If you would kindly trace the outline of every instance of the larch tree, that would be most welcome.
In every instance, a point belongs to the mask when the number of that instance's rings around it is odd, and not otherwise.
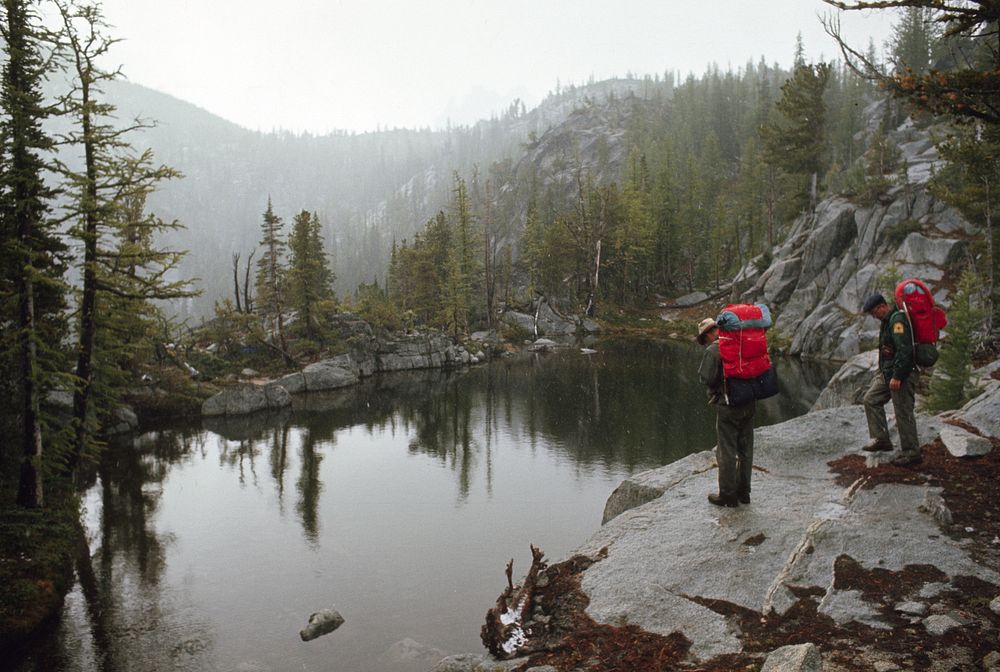
[[[71,90],[60,98],[60,106],[73,125],[60,142],[82,152],[82,167],[60,162],[59,167],[71,197],[63,217],[70,225],[70,235],[81,243],[80,278],[72,434],[67,469],[73,470],[92,444],[100,423],[118,401],[113,394],[95,394],[95,390],[110,392],[117,386],[101,383],[99,369],[103,364],[105,375],[116,376],[120,370],[113,354],[105,358],[101,346],[112,351],[121,345],[106,328],[117,320],[119,328],[130,323],[127,316],[148,301],[193,296],[187,282],[166,279],[184,253],[154,248],[153,234],[179,225],[144,215],[146,197],[162,181],[180,176],[174,169],[154,163],[151,151],[135,152],[128,141],[129,133],[149,125],[139,120],[121,128],[114,124],[115,107],[103,99],[102,85],[120,77],[119,70],[106,70],[101,65],[116,40],[110,37],[98,3],[53,0],[63,26],[55,36],[57,51],[69,75]]]

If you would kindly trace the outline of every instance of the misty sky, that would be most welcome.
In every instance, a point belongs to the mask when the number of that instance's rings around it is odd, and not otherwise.
[[[383,127],[441,127],[447,122],[468,124],[506,106],[516,96],[533,106],[558,85],[623,75],[674,72],[701,74],[709,63],[735,68],[761,57],[788,67],[792,59],[796,35],[800,30],[810,59],[839,57],[817,18],[833,10],[819,0],[455,0],[179,0],[103,0],[105,15],[120,42],[112,55],[131,81],[169,93],[251,129],[325,132],[336,129],[363,131]],[[887,12],[843,13],[844,33],[862,48],[872,38],[881,47],[895,17]]]

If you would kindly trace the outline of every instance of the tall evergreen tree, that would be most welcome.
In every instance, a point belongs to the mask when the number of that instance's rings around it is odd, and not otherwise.
[[[932,59],[937,51],[940,31],[934,20],[934,8],[926,6],[920,7],[913,6],[903,8],[900,19],[895,23],[890,43],[890,58],[895,73],[923,75],[930,69],[933,63]]]
[[[328,258],[325,252],[319,219],[317,214],[302,210],[293,220],[292,230],[289,236],[288,245],[290,258],[287,276],[289,306],[297,311],[299,321],[308,337],[315,339],[318,335],[317,317],[321,304],[334,300],[333,286],[333,274],[328,264]]]
[[[781,88],[782,95],[776,105],[777,114],[763,130],[767,162],[781,169],[790,179],[787,192],[801,208],[807,203],[814,204],[816,197],[816,185],[826,161],[825,130],[826,113],[824,101],[824,92],[831,75],[831,66],[826,63],[798,66],[792,76]]]
[[[256,303],[258,312],[267,325],[276,330],[281,349],[284,353],[288,352],[284,328],[284,313],[286,306],[286,269],[284,259],[287,245],[283,233],[283,220],[274,213],[270,197],[261,223],[261,239],[259,244],[263,249],[263,253],[257,263],[256,288]]]
[[[2,34],[8,57],[3,69],[0,96],[4,114],[0,121],[0,138],[3,152],[0,167],[0,233],[5,250],[0,289],[3,300],[3,334],[4,352],[16,353],[16,374],[9,370],[7,380],[20,380],[14,392],[18,403],[22,461],[17,501],[20,506],[34,508],[45,505],[42,477],[43,446],[39,399],[48,375],[52,375],[51,360],[39,354],[56,334],[46,334],[45,324],[50,319],[58,321],[62,302],[60,284],[63,268],[59,255],[63,250],[50,217],[50,203],[54,193],[44,180],[53,143],[41,126],[52,110],[42,102],[41,82],[46,73],[46,64],[41,55],[40,25],[32,3],[25,0],[3,0]]]
[[[996,213],[1000,200],[1000,125],[966,125],[960,127],[938,147],[947,163],[932,181],[933,193],[958,208],[968,220],[984,228],[988,265],[986,269],[979,269],[985,276],[988,293],[987,302],[990,320],[990,331],[995,344],[1000,343],[1000,218]]]

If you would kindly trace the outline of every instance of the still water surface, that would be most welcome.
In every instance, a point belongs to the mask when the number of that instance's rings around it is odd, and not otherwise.
[[[526,571],[533,543],[555,560],[572,551],[599,526],[605,499],[624,477],[714,446],[714,415],[695,376],[701,350],[685,344],[602,343],[596,356],[569,352],[512,358],[462,372],[429,371],[384,376],[338,393],[297,397],[292,412],[150,432],[111,449],[86,494],[86,529],[91,557],[76,564],[80,581],[68,597],[60,623],[21,656],[0,665],[15,671],[137,671],[155,670],[424,672],[446,654],[481,650],[478,635],[485,613],[505,585],[504,564],[514,557],[516,577]],[[783,395],[759,405],[758,425],[785,420],[807,410],[832,370],[779,362]],[[311,612],[333,607],[343,614],[347,623],[334,633],[305,644],[298,637]]]

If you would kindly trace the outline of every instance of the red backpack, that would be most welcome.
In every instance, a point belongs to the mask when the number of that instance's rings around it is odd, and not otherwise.
[[[719,330],[719,349],[723,364],[725,378],[750,379],[759,377],[771,368],[765,329],[770,327],[771,319],[766,307],[761,304],[732,304],[725,307],[717,319]]]
[[[912,278],[900,282],[895,289],[895,300],[897,307],[905,312],[910,322],[915,343],[936,344],[939,339],[939,331],[947,325],[947,316],[943,309],[935,305],[933,296],[927,285],[918,279]]]
[[[905,313],[911,326],[914,349],[914,363],[920,367],[931,367],[938,361],[939,353],[936,346],[940,330],[947,325],[947,316],[943,309],[935,305],[933,296],[927,285],[918,279],[913,278],[902,281],[897,285],[894,296],[897,307]]]

